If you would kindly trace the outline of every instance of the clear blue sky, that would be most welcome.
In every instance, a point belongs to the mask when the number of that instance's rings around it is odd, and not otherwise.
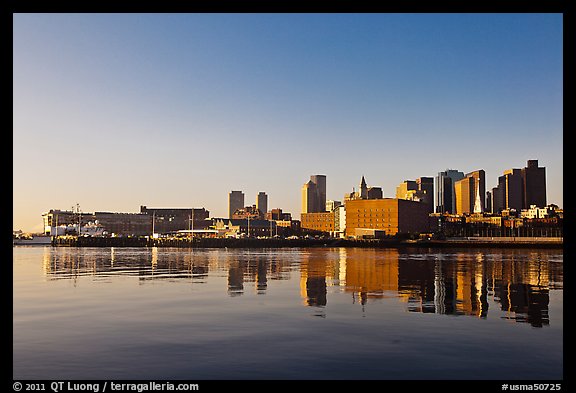
[[[398,183],[422,176],[432,176],[448,168],[469,172],[484,168],[490,190],[505,169],[525,167],[527,159],[536,159],[547,168],[548,202],[563,206],[563,70],[562,14],[14,14],[13,65],[13,207],[14,229],[41,231],[41,213],[52,208],[67,209],[79,202],[83,211],[138,212],[140,204],[150,207],[206,207],[213,216],[226,216],[228,191],[244,190],[247,204],[253,204],[259,190],[269,194],[269,208],[279,207],[299,218],[301,187],[312,174],[327,174],[327,198],[341,200],[365,176],[369,186],[382,186],[385,197],[393,197]]]

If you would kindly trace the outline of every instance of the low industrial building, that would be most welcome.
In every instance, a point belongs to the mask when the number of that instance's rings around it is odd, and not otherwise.
[[[332,212],[312,213],[301,213],[301,229],[305,231],[322,233],[329,234],[333,233],[335,230],[335,213],[333,210]]]
[[[44,223],[44,233],[51,236],[60,235],[73,234],[77,235],[79,232],[78,228],[81,228],[80,232],[84,234],[89,234],[94,233],[93,228],[97,227],[103,229],[97,233],[105,233],[126,236],[139,236],[150,235],[152,231],[152,217],[144,213],[128,213],[98,212],[90,213],[52,209],[42,215]]]
[[[209,217],[209,211],[204,208],[149,208],[146,206],[140,206],[140,212],[146,214],[152,218],[154,229],[153,233],[164,233],[173,232],[181,230],[198,229],[206,229],[211,223],[207,220]]]
[[[214,227],[218,232],[218,236],[223,237],[270,237],[275,236],[280,229],[281,228],[277,226],[275,221],[255,219],[256,220],[248,219],[223,219],[219,218],[214,220]]]
[[[387,236],[396,235],[400,233],[420,233],[429,231],[428,205],[424,203],[394,198],[385,198],[381,199],[363,199],[347,200],[345,204],[346,214],[346,237],[356,237],[356,229],[372,229],[384,231]]]

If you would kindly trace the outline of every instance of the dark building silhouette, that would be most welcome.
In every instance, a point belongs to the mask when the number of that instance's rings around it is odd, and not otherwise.
[[[232,216],[237,209],[240,209],[244,207],[244,193],[241,191],[232,191],[229,193],[228,202],[228,212],[229,210],[228,218],[232,218]]]
[[[523,208],[528,209],[532,204],[542,208],[546,206],[546,180],[545,167],[538,167],[538,160],[528,160],[526,167],[521,170],[521,174],[523,185]]]
[[[367,199],[382,199],[383,197],[383,192],[381,187],[369,187],[367,190]]]
[[[264,294],[267,288],[267,271],[268,267],[267,262],[265,259],[259,259],[257,263],[257,274],[256,278],[257,286],[257,293],[260,294]]]
[[[424,198],[421,202],[427,203],[429,207],[429,213],[434,213],[434,178],[430,177],[421,177],[416,179],[416,182],[418,190],[426,192]]]
[[[449,213],[453,214],[456,213],[456,207],[455,190],[454,186],[456,182],[464,178],[464,173],[453,169],[448,169],[445,171],[439,172],[436,178],[436,213]]]
[[[155,233],[164,233],[174,231],[193,229],[206,229],[211,223],[205,220],[209,218],[209,211],[204,208],[149,208],[146,206],[140,206],[140,212],[146,214],[152,218]]]
[[[244,286],[243,284],[244,280],[244,275],[245,265],[241,262],[235,262],[237,263],[230,262],[228,273],[228,294],[233,297],[238,296],[243,294]]]
[[[301,279],[300,283],[301,295],[305,300],[305,304],[309,306],[325,306],[327,303],[327,286],[326,282],[327,264],[325,260],[317,258],[310,258],[307,254],[302,261],[300,269],[301,269]]]
[[[519,212],[523,209],[529,209],[532,204],[543,209],[546,205],[546,186],[545,167],[538,167],[538,160],[529,160],[526,167],[522,169],[511,169],[504,171],[503,175],[498,177],[498,185],[492,189],[492,213],[499,213],[503,210],[508,209],[513,209]]]
[[[503,210],[508,209],[514,209],[519,212],[523,207],[523,184],[522,173],[520,169],[510,169],[505,171],[503,175],[498,177],[498,186],[492,189],[492,207],[491,211],[494,213],[499,213]]]
[[[327,303],[327,296],[326,277],[307,277],[306,281],[307,303],[310,306],[325,306]]]
[[[524,283],[511,283],[508,285],[501,285],[498,292],[502,311],[514,312],[508,318],[514,319],[517,322],[522,322],[529,323],[534,327],[542,327],[549,324],[548,306],[549,304],[549,292],[548,288],[540,287]]]
[[[398,264],[398,294],[408,295],[408,310],[429,313],[435,313],[435,308],[434,302],[435,298],[435,288],[434,265],[428,261],[410,260],[405,260]]]

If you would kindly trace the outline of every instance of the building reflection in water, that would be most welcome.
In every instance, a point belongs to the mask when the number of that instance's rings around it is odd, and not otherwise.
[[[267,265],[266,261],[262,258],[260,258],[257,262],[257,273],[256,280],[257,286],[256,284],[257,293],[260,294],[265,294],[267,287]]]
[[[227,293],[233,297],[242,295],[246,289],[260,295],[265,295],[270,281],[291,279],[291,272],[299,270],[300,280],[300,295],[304,305],[324,309],[331,293],[342,292],[351,296],[351,302],[365,306],[370,303],[395,298],[405,303],[409,312],[463,315],[486,318],[491,305],[507,320],[528,323],[535,327],[548,325],[549,290],[563,289],[563,258],[561,254],[520,250],[493,250],[482,252],[447,250],[433,251],[429,250],[367,249],[354,248],[285,250],[281,252],[273,250],[264,251],[244,250],[237,251],[145,248],[128,250],[117,248],[104,249],[96,251],[84,248],[46,247],[43,256],[43,267],[46,277],[51,280],[65,279],[77,286],[81,277],[89,276],[97,280],[109,280],[116,275],[136,275],[141,284],[154,280],[184,279],[196,283],[206,283],[210,275],[227,275]]]
[[[254,288],[256,294],[265,295],[268,285],[268,275],[271,274],[273,279],[286,279],[290,277],[280,274],[282,269],[279,269],[279,264],[274,262],[272,256],[265,253],[246,251],[241,260],[232,255],[228,255],[228,292],[230,296],[238,296],[244,293],[244,284]]]
[[[316,253],[305,251],[303,254],[301,259],[300,270],[301,277],[300,282],[300,288],[301,296],[304,300],[304,304],[310,306],[326,306],[327,302],[327,283],[326,285],[327,267],[329,261],[326,260],[322,254],[318,255]]]
[[[88,248],[76,248],[59,247],[44,249],[43,262],[44,272],[49,279],[73,279],[75,284],[80,276],[92,276],[97,280],[103,280],[113,276],[137,276],[141,283],[153,280],[188,278],[196,282],[204,282],[208,274],[208,260],[202,257],[196,259],[194,251],[179,250],[172,252],[166,252],[160,251],[156,248],[143,248],[136,251],[132,250],[127,251],[119,248],[100,249],[96,252]]]
[[[472,316],[480,318],[487,318],[490,299],[493,304],[498,304],[507,319],[529,323],[536,328],[549,324],[548,309],[550,289],[562,289],[562,263],[549,263],[546,252],[527,255],[524,251],[506,250],[491,252],[424,252],[408,253],[393,249],[350,249],[338,249],[337,258],[330,252],[306,252],[302,254],[300,291],[305,306],[327,306],[327,287],[338,286],[351,295],[353,303],[360,303],[363,307],[369,302],[389,298],[397,298],[406,303],[407,311],[414,312]]]
[[[530,255],[526,261],[526,255],[513,250],[490,253],[481,253],[473,254],[467,251],[459,253],[399,253],[396,249],[384,250],[353,250],[348,250],[346,261],[346,292],[352,293],[354,302],[358,298],[363,305],[371,299],[379,299],[392,296],[397,296],[406,303],[408,312],[416,312],[474,316],[484,319],[488,314],[490,296],[495,303],[499,303],[501,310],[506,312],[506,317],[517,322],[526,322],[535,327],[541,327],[549,324],[548,309],[550,289],[562,289],[562,263],[549,263],[546,257],[546,253]]]
[[[365,249],[348,249],[345,254],[345,291],[352,294],[354,302],[358,301],[364,306],[369,299],[380,299],[388,297],[394,297],[398,290],[398,264],[389,262],[398,260],[398,251],[394,249],[373,250]],[[344,258],[342,254],[340,261]]]

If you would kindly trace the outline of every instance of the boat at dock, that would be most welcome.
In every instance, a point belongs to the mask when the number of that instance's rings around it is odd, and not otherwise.
[[[35,235],[37,236],[19,237],[14,237],[13,240],[13,246],[30,245],[50,245],[52,240],[51,236],[41,235]]]

